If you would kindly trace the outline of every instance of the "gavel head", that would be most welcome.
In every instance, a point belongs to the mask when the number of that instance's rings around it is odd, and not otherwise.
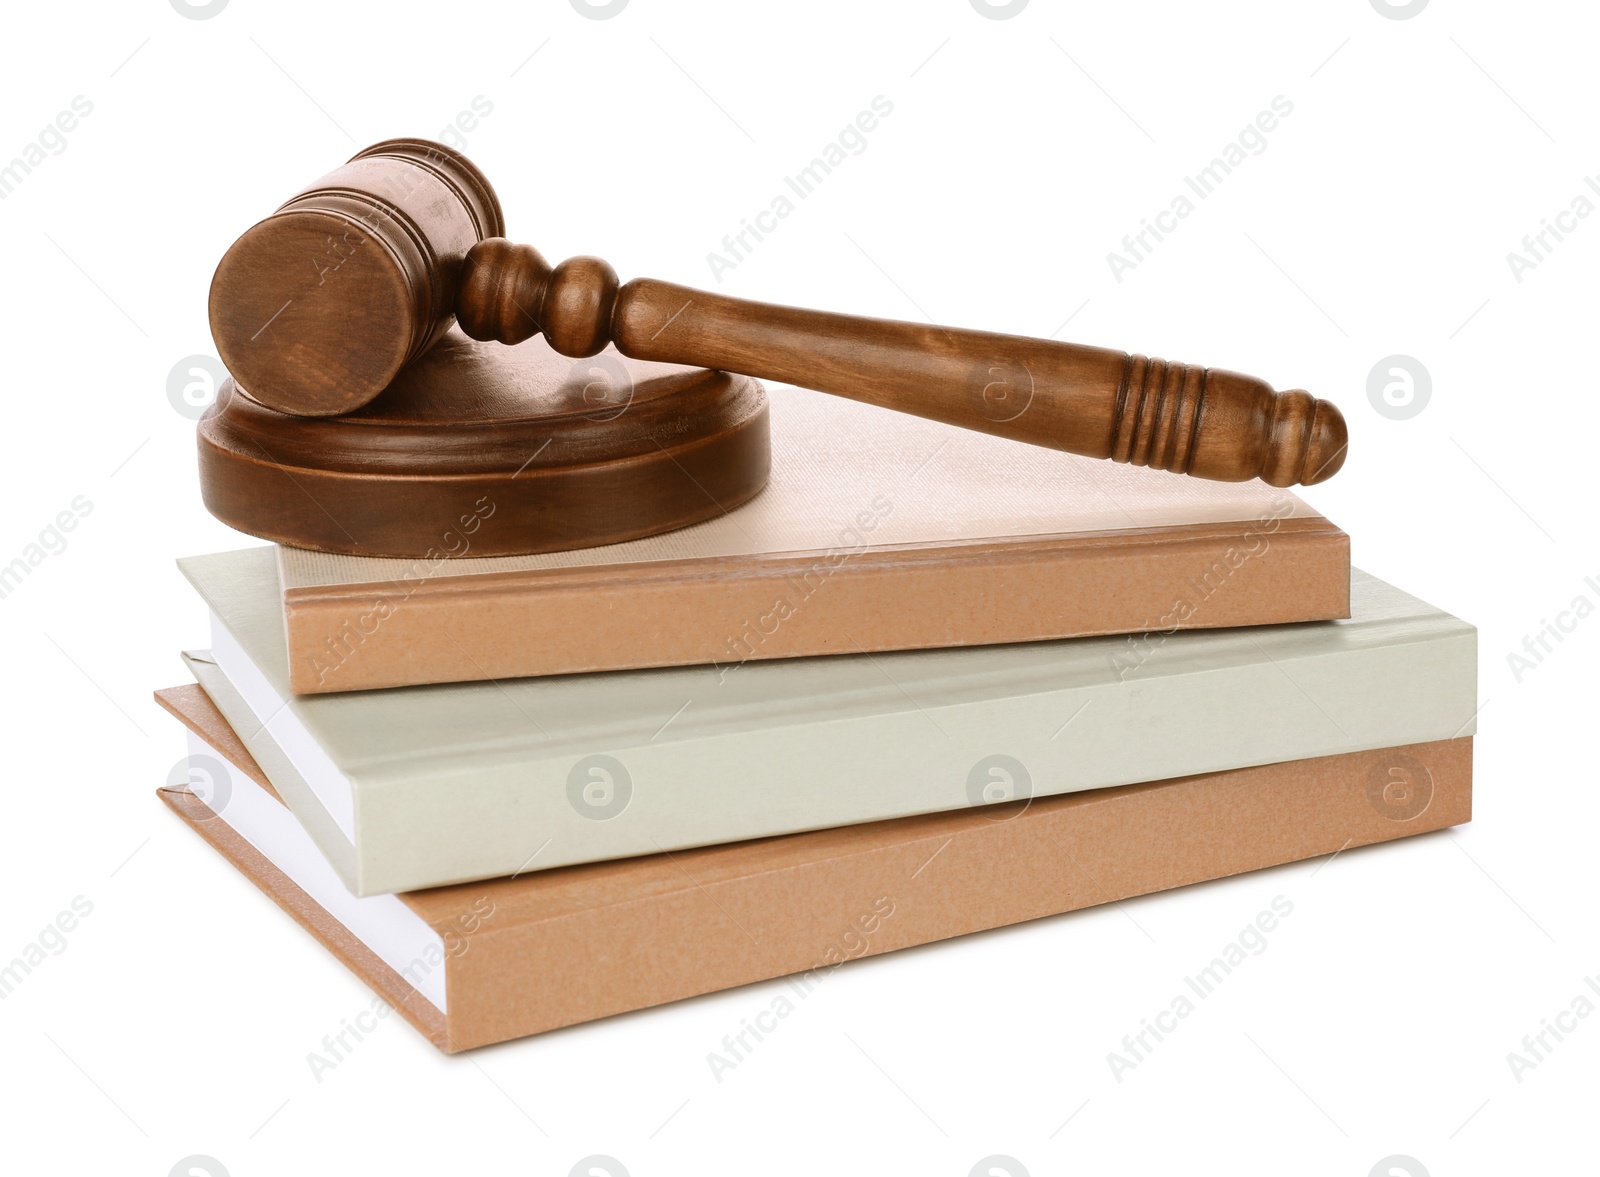
[[[303,191],[245,233],[225,254],[214,275],[209,298],[209,322],[222,360],[240,387],[266,406],[299,416],[329,416],[349,412],[368,402],[393,381],[407,363],[427,350],[451,324],[466,254],[479,240],[504,236],[503,213],[490,184],[470,160],[446,146],[422,140],[396,139],[371,146]]]

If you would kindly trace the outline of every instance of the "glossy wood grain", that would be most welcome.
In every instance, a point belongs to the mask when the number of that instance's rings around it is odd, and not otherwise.
[[[374,397],[446,327],[452,314],[472,338],[515,344],[541,332],[557,352],[590,356],[611,342],[625,356],[714,368],[790,383],[1042,446],[1205,478],[1232,481],[1259,477],[1276,486],[1321,482],[1339,470],[1345,457],[1348,433],[1337,407],[1302,390],[1276,392],[1263,380],[1230,371],[1175,363],[1090,346],[754,303],[650,279],[622,282],[598,257],[574,257],[552,267],[536,250],[501,238],[499,207],[480,172],[448,147],[406,140],[374,145],[245,234],[219,265],[211,296],[212,325],[223,359],[255,400],[291,415],[345,413]]]
[[[576,363],[539,342],[515,349],[480,343],[452,330],[367,405],[341,417],[287,415],[260,403],[229,380],[199,424],[201,488],[206,505],[222,521],[244,532],[298,547],[359,555],[439,559],[536,553],[622,542],[700,522],[745,503],[765,486],[770,464],[767,399],[758,381],[725,373],[624,360],[613,351]]]

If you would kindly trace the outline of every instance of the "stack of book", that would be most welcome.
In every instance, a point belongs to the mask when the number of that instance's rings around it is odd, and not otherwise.
[[[546,556],[404,561],[260,547],[179,562],[211,614],[210,649],[184,654],[196,682],[156,696],[188,730],[190,758],[160,794],[167,805],[441,1049],[452,1052],[791,973],[802,986],[851,959],[1449,826],[1469,819],[1476,662],[1474,628],[1350,566],[1347,536],[1294,495],[1258,483],[1213,484],[1037,449],[800,390],[777,387],[772,395],[773,481],[753,502],[706,523],[651,539]]]

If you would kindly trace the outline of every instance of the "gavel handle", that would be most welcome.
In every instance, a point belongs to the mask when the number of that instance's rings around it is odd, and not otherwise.
[[[1262,380],[1232,372],[1188,366],[1084,345],[822,312],[740,300],[651,279],[637,279],[619,286],[610,266],[596,258],[572,258],[551,270],[533,249],[496,239],[482,242],[469,254],[457,306],[458,322],[474,338],[518,342],[541,329],[563,355],[592,355],[610,341],[631,358],[714,368],[796,385],[1036,445],[1216,480],[1236,481],[1259,477],[1274,486],[1315,483],[1332,476],[1344,461],[1347,428],[1336,407],[1303,391],[1275,392]]]

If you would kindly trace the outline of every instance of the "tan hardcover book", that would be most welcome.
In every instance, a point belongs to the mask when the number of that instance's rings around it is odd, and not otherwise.
[[[773,468],[770,485],[757,499],[714,520],[657,537],[599,548],[523,557],[472,558],[473,532],[442,532],[436,558],[396,561],[279,548],[293,692],[308,693],[675,665],[735,665],[757,659],[1015,642],[1103,634],[1333,619],[1348,616],[1349,537],[1296,496],[1260,483],[1212,483],[1033,447],[800,389],[772,389]],[[493,529],[492,514],[472,526]]]
[[[861,957],[1438,829],[1471,820],[1471,737],[1271,765],[583,866],[417,892],[356,898],[344,889],[203,690],[189,685],[158,692],[156,699],[191,730],[191,788],[171,785],[158,791],[163,801],[441,1050],[453,1052],[784,975],[797,1003],[839,964]]]

